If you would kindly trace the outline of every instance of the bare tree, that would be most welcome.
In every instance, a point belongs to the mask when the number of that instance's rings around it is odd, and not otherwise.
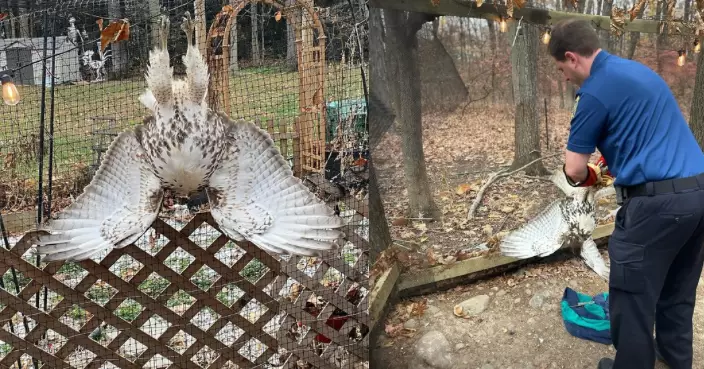
[[[258,65],[260,61],[260,51],[258,33],[259,35],[258,24],[258,3],[253,1],[250,5],[251,29],[252,35],[251,33],[252,50],[251,61],[256,65]]]
[[[690,126],[700,146],[704,149],[704,52],[699,53],[694,89],[691,106],[690,119]]]
[[[401,137],[405,179],[408,191],[409,201],[409,214],[414,217],[439,218],[440,213],[433,200],[425,165],[422,135],[421,98],[417,50],[418,46],[416,34],[425,22],[431,21],[434,17],[426,14],[385,9],[383,13],[386,33],[386,49],[390,60],[387,69],[392,69],[395,76],[389,85],[393,99],[396,113],[396,128]]]
[[[523,22],[519,27],[517,22],[512,22],[509,40],[516,43],[511,46],[511,57],[513,92],[515,104],[515,143],[514,158],[512,168],[519,168],[540,157],[540,131],[537,96],[537,66],[538,54],[537,54],[539,34],[537,27]],[[538,161],[524,169],[528,175],[541,175],[547,172],[541,162]]]

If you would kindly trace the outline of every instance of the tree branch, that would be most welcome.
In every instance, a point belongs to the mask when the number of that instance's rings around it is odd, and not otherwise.
[[[484,195],[487,190],[489,186],[497,180],[501,178],[507,177],[516,173],[524,169],[538,161],[543,160],[549,158],[555,157],[562,154],[562,152],[561,152],[543,157],[540,157],[514,170],[510,171],[506,169],[493,173],[489,178],[485,184],[481,187],[468,212],[467,218],[470,220],[473,219],[475,212],[482,200]]]

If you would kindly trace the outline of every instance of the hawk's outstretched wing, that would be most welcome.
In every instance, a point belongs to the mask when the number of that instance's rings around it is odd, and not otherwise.
[[[56,219],[50,220],[45,228],[50,234],[38,235],[37,248],[38,253],[44,255],[43,260],[47,261],[62,260],[77,261],[89,258],[110,247],[123,247],[134,242],[147,230],[158,215],[162,204],[163,194],[160,181],[152,172],[149,164],[143,156],[143,151],[133,131],[120,133],[109,147],[95,176],[71,205],[61,212]]]
[[[555,201],[534,218],[519,228],[511,232],[502,239],[500,245],[500,249],[503,255],[514,257],[520,259],[525,259],[536,256],[544,257],[553,253],[561,247],[563,243],[563,236],[569,232],[569,225],[562,215],[561,203],[565,201],[571,201],[568,199],[564,199]]]
[[[343,235],[338,229],[344,224],[326,204],[317,198],[292,172],[267,132],[253,124],[242,120],[234,121],[223,115],[217,114],[226,124],[228,144],[218,167],[210,178],[210,186],[206,189],[211,207],[211,214],[223,232],[231,238],[240,241],[246,239],[261,248],[272,253],[314,256],[337,247],[336,243]]]

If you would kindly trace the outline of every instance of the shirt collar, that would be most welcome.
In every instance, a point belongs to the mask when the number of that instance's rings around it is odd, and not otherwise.
[[[607,51],[602,49],[603,50],[599,51],[594,59],[590,69],[590,75],[602,67],[605,63],[605,61],[610,55]]]
[[[597,71],[605,66],[606,60],[610,55],[608,52],[602,49],[602,50],[598,52],[593,61],[590,70],[590,74],[587,78],[582,84],[582,85],[576,94],[578,95],[581,93],[582,89],[586,84],[586,83],[592,79],[596,71]]]

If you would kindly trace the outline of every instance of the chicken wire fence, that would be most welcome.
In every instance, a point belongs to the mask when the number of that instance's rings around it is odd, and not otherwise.
[[[10,74],[22,98],[16,106],[0,105],[0,242],[0,303],[0,368],[293,368],[368,368],[368,259],[366,82],[368,12],[363,1],[197,1],[76,0],[30,4],[31,9],[0,9],[0,71]],[[81,262],[44,262],[36,255],[29,232],[67,207],[91,180],[114,137],[141,122],[150,112],[137,101],[146,86],[144,78],[149,52],[158,40],[158,19],[166,14],[171,22],[167,45],[175,78],[183,77],[186,34],[179,28],[185,11],[207,20],[196,27],[196,42],[210,69],[209,105],[235,119],[253,120],[268,132],[296,175],[344,220],[345,246],[320,258],[272,255],[247,242],[235,242],[223,234],[209,213],[207,197],[201,192],[184,202],[166,196],[159,218],[136,243]]]

